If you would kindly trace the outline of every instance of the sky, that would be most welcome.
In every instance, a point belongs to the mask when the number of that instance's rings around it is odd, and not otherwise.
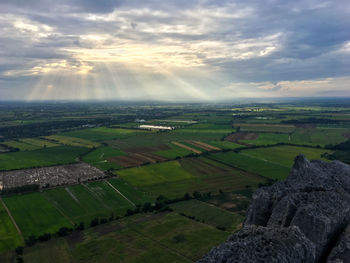
[[[263,0],[148,0],[8,0],[0,0],[0,100],[86,100],[95,99],[188,101],[216,101],[247,97],[259,98],[266,97],[350,97],[350,0]]]

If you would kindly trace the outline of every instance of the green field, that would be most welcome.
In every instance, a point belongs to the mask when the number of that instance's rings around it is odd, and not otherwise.
[[[265,161],[249,156],[240,153],[228,152],[226,153],[219,153],[210,155],[209,158],[219,161],[232,166],[237,167],[246,171],[261,175],[268,178],[275,179],[279,179],[281,180],[286,178],[289,173],[289,168],[286,167],[279,164],[265,162]]]
[[[31,193],[33,194],[20,195],[9,197],[2,198],[3,199],[15,220],[17,224],[21,230],[24,238],[28,238],[31,235],[37,236],[41,235],[45,233],[54,233],[61,227],[73,227],[69,220],[62,215],[41,193]]]
[[[185,149],[173,144],[169,144],[169,146],[172,148],[169,150],[165,150],[153,152],[156,154],[164,157],[168,159],[174,159],[178,157],[183,157],[187,155],[192,153],[192,152],[186,149]]]
[[[171,207],[176,212],[185,214],[187,216],[191,216],[200,221],[211,225],[215,227],[220,227],[229,230],[230,232],[239,230],[244,219],[241,215],[225,210],[201,201],[195,200],[185,201],[176,203],[171,205]]]
[[[206,158],[187,158],[179,161],[174,161],[166,162],[121,170],[116,172],[125,182],[150,196],[155,197],[159,195],[163,195],[169,198],[181,197],[187,192],[199,191],[203,192],[216,191],[219,189],[226,191],[240,190],[248,186],[255,187],[260,183],[267,181],[262,177],[244,172]]]
[[[59,146],[59,144],[55,143],[52,142],[44,139],[38,138],[27,138],[25,139],[21,139],[20,141],[25,143],[40,147],[41,148],[52,147]]]
[[[7,170],[27,168],[49,166],[53,165],[73,163],[77,161],[75,159],[89,150],[87,148],[67,146],[60,146],[58,147],[53,147],[31,151],[15,152],[0,154],[0,164],[1,170]]]
[[[113,189],[106,181],[97,181],[99,182],[94,182],[83,185],[77,185],[49,190],[45,191],[44,194],[48,200],[61,210],[69,219],[75,223],[84,222],[88,225],[92,219],[96,217],[108,217],[112,214],[120,216],[124,215],[127,209],[135,207]]]
[[[83,161],[88,163],[101,169],[107,170],[108,169],[118,169],[122,167],[116,164],[117,163],[110,162],[105,158],[111,157],[124,155],[127,154],[118,149],[110,147],[106,146],[108,147],[101,147],[94,150],[90,152],[86,155],[83,157]]]
[[[31,263],[47,262],[48,260],[53,263],[62,262],[98,262],[105,263],[114,262],[143,262],[147,263],[180,262],[192,262],[198,260],[211,248],[224,241],[227,237],[227,233],[202,223],[196,222],[185,217],[172,213],[162,213],[160,214],[137,215],[103,225],[93,229],[85,230],[79,237],[74,239],[69,237],[65,238],[54,239],[48,242],[36,244],[35,246],[26,248],[24,252],[24,261]]]
[[[54,135],[50,135],[52,136],[46,136],[45,138],[49,140],[54,141],[61,144],[71,146],[82,147],[91,148],[98,147],[101,145],[98,143],[87,140],[79,138],[72,137],[66,136]]]
[[[291,168],[294,162],[295,157],[300,154],[304,154],[307,158],[311,160],[317,159],[326,160],[320,156],[326,152],[331,153],[332,151],[322,149],[301,147],[293,146],[275,146],[277,147],[262,148],[243,150],[239,154],[258,159],[268,163],[277,164],[287,167],[289,169]]]
[[[42,147],[37,146],[23,142],[19,141],[6,141],[1,143],[7,146],[12,148],[16,148],[20,150],[21,151],[27,151],[36,150],[42,148]]]
[[[112,184],[114,187],[135,204],[143,204],[147,202],[154,202],[155,198],[146,193],[140,190],[135,189],[135,188],[130,185],[125,181],[122,179],[117,178],[113,178],[108,180],[108,182]]]
[[[122,178],[131,185],[138,187],[163,183],[169,182],[180,181],[190,179],[194,176],[187,172],[183,169],[178,161],[173,161],[151,165],[141,167],[133,168],[122,170],[117,172],[117,175]]]
[[[12,250],[19,246],[23,245],[23,242],[20,235],[16,229],[8,214],[3,205],[1,201],[0,204],[0,253],[1,253],[5,251]]]

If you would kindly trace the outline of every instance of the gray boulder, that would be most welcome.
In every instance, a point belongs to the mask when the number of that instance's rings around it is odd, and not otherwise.
[[[349,253],[350,234],[345,230],[350,221],[350,166],[338,161],[328,163],[321,161],[308,161],[302,154],[296,157],[294,165],[289,176],[285,181],[276,183],[272,186],[259,188],[254,194],[242,229],[236,234],[231,236],[225,243],[209,252],[200,262],[326,262],[328,257],[329,262],[350,262]]]

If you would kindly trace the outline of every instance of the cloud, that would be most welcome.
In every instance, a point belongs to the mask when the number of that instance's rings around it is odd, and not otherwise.
[[[244,96],[276,96],[303,95],[348,94],[345,88],[339,88],[331,85],[342,85],[349,76],[350,62],[350,37],[348,33],[350,9],[346,0],[332,1],[321,0],[295,1],[270,0],[266,1],[250,0],[239,0],[163,1],[109,0],[95,1],[91,0],[55,1],[48,0],[28,1],[13,0],[9,1],[0,0],[0,89],[8,90],[2,96],[23,98],[29,94],[34,98],[42,84],[47,98],[55,91],[68,85],[82,85],[72,95],[68,89],[52,98],[65,97],[88,98],[97,94],[101,97],[136,97],[136,92],[129,92],[131,88],[153,97],[159,95],[161,99],[179,97],[171,89],[182,90],[187,97],[206,99],[211,97]],[[329,84],[319,83],[328,78]],[[48,84],[55,88],[46,91]]]

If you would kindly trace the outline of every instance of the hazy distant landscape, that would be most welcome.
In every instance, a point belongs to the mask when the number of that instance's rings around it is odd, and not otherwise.
[[[190,262],[198,260],[212,248],[225,240],[229,234],[240,229],[252,194],[257,188],[286,178],[296,155],[303,153],[310,159],[330,160],[337,159],[350,164],[350,109],[348,100],[334,100],[326,101],[302,101],[269,103],[231,104],[198,104],[116,103],[75,103],[71,102],[23,103],[18,102],[1,104],[1,141],[0,166],[1,204],[0,247],[2,263],[16,257],[14,249],[24,245],[23,262],[42,262],[48,258],[53,262],[108,262],[117,255],[120,261],[137,262],[158,262],[171,261]],[[139,127],[147,124],[151,129]],[[170,131],[161,127],[171,127]]]
[[[350,6],[348,0],[269,0],[265,1],[247,0],[60,0],[0,0],[0,263],[109,263],[114,262],[137,263],[189,262],[208,263],[249,262],[334,263],[347,262],[350,257],[350,51]]]

